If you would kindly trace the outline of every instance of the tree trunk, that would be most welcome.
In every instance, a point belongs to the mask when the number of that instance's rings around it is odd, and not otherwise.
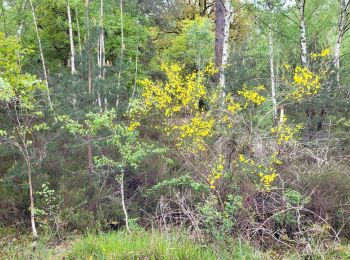
[[[301,54],[301,58],[302,66],[304,67],[308,67],[308,61],[307,40],[306,35],[305,16],[305,8],[306,0],[297,0],[296,2],[299,13],[300,25],[300,38]]]
[[[273,107],[273,117],[275,122],[276,122],[277,116],[277,109],[276,94],[276,90],[274,66],[274,62],[273,51],[274,51],[273,44],[273,37],[271,28],[271,24],[270,23],[269,32],[269,55],[270,63],[271,89],[271,95]]]
[[[75,52],[73,34],[72,23],[70,6],[69,4],[69,0],[66,0],[67,6],[67,12],[68,20],[69,32],[70,50],[71,51],[70,56],[71,74],[75,74],[76,70],[75,65]]]
[[[225,0],[225,13],[224,32],[223,53],[221,67],[222,71],[220,75],[220,85],[223,89],[223,96],[225,96],[225,89],[224,91],[226,81],[225,78],[225,70],[227,66],[228,62],[229,54],[229,39],[230,27],[233,17],[233,12],[231,4],[231,0]]]
[[[92,87],[93,89],[92,82],[92,75],[91,56],[91,48],[90,29],[90,14],[89,10],[90,6],[90,0],[86,0],[86,14],[87,32],[87,46],[88,64],[88,93],[91,94],[92,94]]]
[[[38,235],[36,227],[35,218],[34,198],[34,195],[32,181],[31,168],[31,164],[29,160],[29,158],[25,158],[27,166],[28,183],[29,187],[30,206],[31,225],[33,238],[34,238],[34,242],[33,245],[38,238]]]
[[[119,93],[121,89],[121,81],[122,69],[124,54],[125,47],[124,40],[124,33],[123,14],[123,0],[120,0],[120,13],[121,31],[121,40],[120,57],[120,61],[118,75],[118,83],[117,96],[116,105],[118,108],[119,104]]]
[[[75,11],[76,21],[77,31],[78,41],[80,56],[82,53],[82,47],[81,38],[80,29],[78,15],[77,9],[75,6]]]
[[[215,24],[216,28],[215,31],[216,35],[215,42],[215,65],[219,70],[218,76],[217,74],[216,76],[216,83],[220,83],[221,76],[222,72],[222,67],[223,53],[224,45],[225,37],[224,39],[225,29],[225,8],[223,0],[216,0],[215,3],[215,9],[216,7],[215,16]]]
[[[98,48],[98,59],[99,74],[99,78],[103,79],[104,77],[105,55],[105,49],[104,38],[103,19],[103,14],[104,16],[103,8],[103,4],[104,6],[103,0],[100,0],[99,28],[100,32],[99,31]],[[98,104],[100,112],[104,111],[103,110],[102,106],[101,93],[102,89],[100,88],[98,91]]]
[[[349,20],[348,22],[349,14],[349,5],[350,1],[348,0],[341,0],[341,9],[339,22],[338,35],[335,47],[334,58],[334,62],[336,70],[336,77],[337,85],[339,88],[340,84],[340,58],[341,46],[344,36],[344,35],[349,28]]]
[[[45,60],[44,56],[43,51],[41,40],[39,33],[38,25],[37,23],[35,11],[32,1],[33,0],[29,0],[29,2],[31,7],[33,20],[36,32],[37,39],[38,43],[39,50],[41,58],[42,65],[45,82],[47,91],[47,97],[50,109],[53,110],[53,106],[51,100],[50,94],[48,81],[48,77]]]
[[[93,139],[91,135],[88,135],[87,138],[87,157],[88,169],[89,173],[91,173],[92,175],[94,168],[93,160],[93,156],[92,145]]]
[[[139,48],[139,33],[137,36],[136,57],[135,58],[135,66],[134,77],[134,81],[132,93],[131,97],[128,104],[127,111],[129,111],[131,104],[131,103],[134,98],[136,91],[137,82],[138,72],[138,64]],[[138,22],[138,19],[137,20]]]
[[[125,198],[124,185],[124,172],[122,172],[121,175],[119,182],[120,186],[121,193],[122,205],[123,210],[125,218],[125,223],[127,231],[130,233],[131,231],[129,227],[129,221],[128,214],[125,202]]]

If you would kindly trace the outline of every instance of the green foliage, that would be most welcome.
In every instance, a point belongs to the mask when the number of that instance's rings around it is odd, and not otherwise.
[[[175,188],[188,187],[198,192],[209,192],[209,190],[208,186],[202,183],[196,181],[189,175],[183,175],[177,178],[174,178],[161,181],[152,187],[147,191],[147,195],[151,195],[158,194],[161,192],[167,191],[168,189]]]
[[[213,32],[213,26],[212,22],[208,19],[204,17],[197,17],[193,20],[184,20],[182,23],[182,32],[171,41],[170,47],[165,50],[164,55],[170,63],[181,62],[191,66],[195,65],[195,68],[199,70],[203,70],[208,62],[213,59],[214,53],[214,42],[215,36]]]
[[[202,205],[197,206],[201,214],[203,221],[204,227],[204,231],[210,235],[216,240],[223,240],[230,236],[235,222],[235,218],[242,203],[242,197],[238,196],[229,195],[226,201],[225,201],[223,210],[218,209],[218,202],[216,197],[214,196],[209,197]]]

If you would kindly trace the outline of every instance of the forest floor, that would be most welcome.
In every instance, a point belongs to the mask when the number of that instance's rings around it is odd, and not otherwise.
[[[335,245],[322,252],[314,252],[314,255],[310,255],[300,254],[297,250],[285,251],[284,250],[276,251],[270,250],[262,252],[251,247],[248,243],[238,239],[213,243],[201,243],[192,241],[185,235],[178,232],[162,233],[156,231],[127,233],[123,231],[97,234],[91,234],[83,236],[77,235],[73,236],[61,241],[54,240],[43,237],[37,242],[35,250],[32,252],[31,245],[30,236],[10,230],[5,236],[3,231],[0,227],[0,259],[250,259],[350,259],[350,245]]]

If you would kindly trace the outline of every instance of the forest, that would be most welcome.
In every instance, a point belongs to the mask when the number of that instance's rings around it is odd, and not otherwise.
[[[0,259],[350,259],[350,72],[350,0],[0,0]]]

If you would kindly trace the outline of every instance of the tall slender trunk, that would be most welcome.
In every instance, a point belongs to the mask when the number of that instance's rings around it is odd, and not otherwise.
[[[276,123],[277,115],[277,109],[276,94],[276,90],[274,66],[274,58],[273,54],[274,50],[273,41],[273,37],[272,32],[271,25],[270,23],[269,30],[269,50],[270,68],[271,86],[271,95],[273,107],[273,114],[274,120]]]
[[[224,45],[222,51],[222,62],[221,66],[222,68],[222,72],[220,78],[220,86],[225,87],[226,80],[225,79],[225,70],[228,62],[230,47],[229,43],[230,33],[230,28],[233,17],[233,10],[231,4],[231,0],[225,0],[225,19],[224,38]]]
[[[349,28],[349,7],[350,1],[348,0],[341,0],[341,6],[339,24],[338,31],[338,35],[335,47],[334,58],[334,62],[336,70],[336,77],[337,85],[339,88],[340,84],[340,57],[341,47],[344,36],[344,35]]]
[[[124,54],[125,47],[124,40],[124,32],[123,13],[123,0],[120,0],[120,14],[121,32],[121,40],[120,57],[120,61],[118,75],[118,83],[117,96],[116,105],[118,108],[119,104],[119,99],[121,87],[121,83],[122,69]]]
[[[129,221],[128,214],[125,201],[124,183],[124,172],[122,172],[120,178],[119,182],[120,186],[121,193],[122,205],[123,210],[125,218],[125,223],[127,231],[130,233],[131,231],[129,227]]]
[[[71,12],[69,2],[69,0],[66,0],[67,6],[68,25],[69,29],[69,33],[70,49],[70,60],[71,70],[71,74],[75,74],[76,70],[75,65],[75,52],[73,34],[72,21],[71,16]]]
[[[90,0],[86,0],[86,15],[87,33],[87,45],[88,71],[88,93],[91,94],[92,94],[92,88],[93,90],[92,81],[92,74],[91,55],[91,48],[90,29]]]
[[[104,4],[103,0],[100,0],[100,8],[99,27],[100,33],[99,31],[98,48],[98,60],[99,74],[99,78],[104,79],[104,75],[105,57],[105,50],[104,37],[103,20],[104,10],[103,6]],[[98,104],[100,112],[104,111],[103,110],[102,106],[101,93],[102,89],[100,88],[98,91]]]
[[[215,51],[215,65],[219,71],[215,78],[216,83],[218,84],[222,92],[221,93],[223,100],[225,96],[225,86],[226,82],[225,75],[225,69],[227,66],[229,54],[229,39],[230,25],[232,21],[233,16],[233,12],[231,4],[231,0],[216,0],[215,3],[216,13],[215,11],[216,19],[216,28]]]
[[[105,56],[105,50],[104,37],[103,20],[104,14],[103,10],[104,10],[103,6],[104,4],[103,0],[100,0],[100,8],[99,27],[100,31],[99,34],[99,38],[98,43],[99,41],[98,48],[98,58],[99,62],[98,64],[100,71],[100,77],[103,78],[104,74]]]
[[[223,0],[216,0],[215,3],[215,27],[216,25],[215,31],[216,35],[215,42],[215,65],[219,70],[218,75],[216,75],[216,82],[220,84],[220,82],[222,71],[222,66],[223,54],[224,44],[225,38],[224,40],[225,30],[225,8]]]
[[[93,173],[94,168],[93,159],[93,151],[92,147],[93,137],[90,135],[88,135],[87,138],[87,157],[88,169],[89,173]]]
[[[78,14],[76,6],[75,7],[75,11],[76,23],[77,29],[78,43],[80,55],[82,54],[82,46],[81,39],[80,28]]]
[[[34,198],[33,186],[32,182],[31,165],[28,156],[24,156],[26,157],[25,159],[27,166],[27,172],[29,189],[30,207],[30,212],[31,222],[32,234],[34,239],[34,243],[38,238],[38,235],[36,227],[35,218]]]
[[[29,0],[30,5],[31,7],[33,20],[36,32],[37,39],[38,43],[39,50],[41,58],[42,65],[44,77],[45,82],[47,91],[47,97],[50,109],[53,110],[53,106],[51,101],[50,92],[49,88],[48,77],[45,60],[40,36],[37,21],[35,11],[32,1],[33,0]]]
[[[225,8],[225,13],[224,20],[225,18],[224,25],[224,33],[223,52],[221,68],[222,71],[220,75],[220,85],[223,89],[223,96],[225,96],[225,90],[224,90],[226,82],[225,77],[225,70],[227,66],[228,62],[229,54],[229,39],[230,27],[233,17],[233,12],[231,4],[231,0],[225,0],[224,6]]]
[[[305,16],[305,8],[306,0],[297,0],[296,2],[299,13],[300,25],[300,36],[301,56],[301,60],[303,67],[308,67],[308,61],[307,40],[306,35]]]
[[[127,111],[129,111],[131,105],[131,101],[132,101],[135,95],[136,91],[137,82],[138,72],[138,64],[139,48],[139,35],[138,33],[137,39],[136,52],[135,63],[134,80],[133,88],[131,97],[129,101],[128,108],[127,106]]]
[[[90,28],[90,0],[86,0],[86,14],[87,34],[87,38],[86,36],[87,43],[88,73],[88,94],[91,95],[92,93],[93,86],[92,85],[92,75],[91,54],[91,49]],[[92,175],[94,167],[93,162],[93,149],[92,145],[93,141],[93,137],[89,134],[87,137],[87,158],[88,170]]]

